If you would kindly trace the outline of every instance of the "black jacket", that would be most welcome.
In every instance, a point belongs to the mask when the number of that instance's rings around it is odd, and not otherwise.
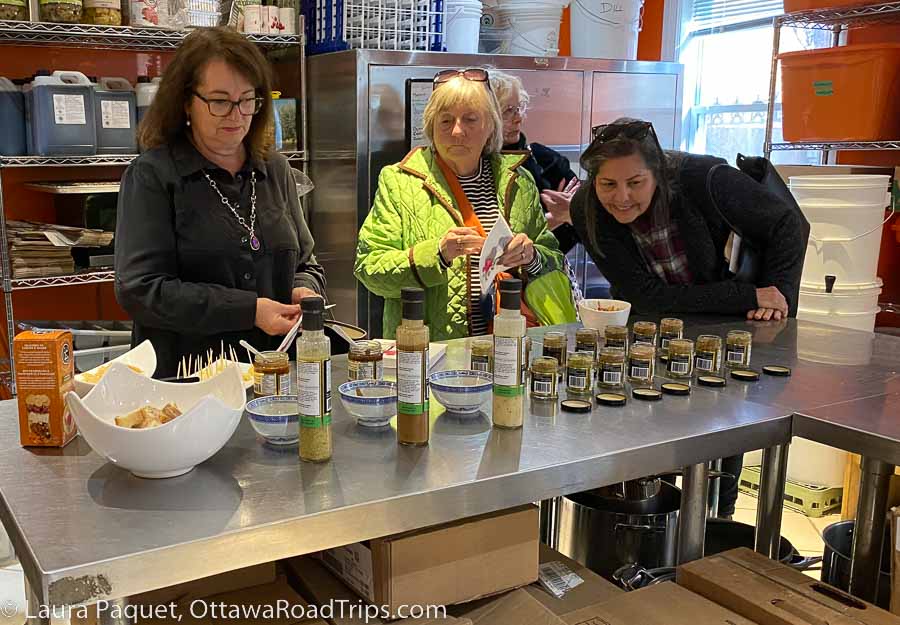
[[[667,152],[670,162],[670,180],[672,185],[671,218],[677,220],[695,282],[691,285],[669,285],[653,273],[644,260],[628,226],[620,224],[607,212],[597,198],[593,184],[585,183],[574,197],[571,206],[573,223],[580,239],[603,275],[610,281],[615,296],[632,303],[638,313],[702,313],[743,314],[758,307],[755,289],[774,285],[786,296],[792,317],[796,315],[797,303],[793,294],[798,291],[805,249],[800,217],[784,202],[748,176],[733,167],[721,167],[711,176],[710,189],[721,212],[763,254],[759,284],[738,283],[728,274],[724,253],[730,230],[711,202],[707,188],[707,177],[712,166],[725,161],[716,157]],[[594,211],[598,217],[597,246],[592,245],[588,236],[585,215],[586,211]]]
[[[263,297],[290,304],[293,287],[306,287],[325,295],[325,274],[313,255],[313,240],[301,211],[292,170],[284,156],[273,154],[264,162],[249,160],[236,177],[207,161],[187,140],[142,153],[125,171],[119,196],[115,251],[116,297],[134,321],[133,344],[149,339],[157,352],[156,378],[174,376],[181,357],[205,356],[210,349],[218,356],[222,342],[243,357],[246,351],[237,344],[243,338],[259,349],[275,349],[283,337],[269,337],[255,326],[256,299]],[[209,185],[202,172],[208,172],[231,202],[239,200],[240,214],[250,223],[250,172],[256,172],[257,212],[255,232],[262,244],[258,252],[250,249],[249,235]]]
[[[562,180],[567,183],[576,177],[567,158],[549,147],[536,143],[528,143],[524,134],[520,132],[520,137],[517,143],[505,145],[503,149],[507,151],[528,151],[532,155],[523,165],[532,175],[540,193],[546,190],[558,190]],[[568,224],[563,224],[551,231],[558,240],[562,252],[566,254],[579,242],[574,228]]]

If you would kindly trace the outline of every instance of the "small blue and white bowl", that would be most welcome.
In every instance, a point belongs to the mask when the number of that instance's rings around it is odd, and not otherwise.
[[[246,408],[250,422],[257,434],[264,438],[269,443],[275,445],[291,445],[297,443],[299,438],[299,418],[298,399],[296,395],[284,395],[280,396],[268,396],[255,399],[247,403]]]
[[[397,415],[397,388],[395,382],[382,380],[357,380],[344,383],[339,386],[339,392],[343,406],[357,421],[360,426],[371,427],[383,427],[388,425],[391,418]]]
[[[490,373],[471,370],[450,370],[433,373],[429,376],[430,388],[437,399],[450,413],[466,415],[478,413],[483,404],[490,399],[494,379]]]

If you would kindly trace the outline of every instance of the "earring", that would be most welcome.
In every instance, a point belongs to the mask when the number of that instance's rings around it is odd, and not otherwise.
[[[191,126],[191,121],[189,117],[186,122],[187,127],[188,126]]]

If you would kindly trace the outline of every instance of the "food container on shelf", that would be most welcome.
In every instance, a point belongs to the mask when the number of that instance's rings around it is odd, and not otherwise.
[[[183,475],[218,452],[229,440],[240,422],[246,399],[244,387],[238,367],[230,366],[221,374],[199,383],[171,383],[154,380],[133,371],[121,363],[113,363],[108,372],[92,391],[82,400],[74,391],[66,394],[66,401],[81,434],[96,453],[116,465],[139,477],[159,479]],[[132,429],[117,425],[114,419],[146,406],[152,406],[159,409],[170,403],[178,407],[182,414],[162,425],[146,429]]]
[[[133,27],[171,27],[171,21],[168,0],[127,0],[130,8],[130,25]]]
[[[900,44],[879,43],[784,53],[779,56],[782,69],[783,134],[785,141],[868,141],[900,139],[900,115],[897,111],[897,104],[900,99]]]
[[[8,20],[29,21],[29,4],[27,0],[0,0],[0,20]]]
[[[136,95],[132,86],[125,78],[101,78],[95,92],[95,110],[98,150],[98,154],[137,154],[136,130],[137,126],[137,106]]]
[[[97,147],[93,85],[83,73],[71,71],[56,71],[51,74],[47,72],[39,72],[25,93],[26,109],[26,135],[30,134],[29,150],[32,154],[42,156],[72,156],[96,155]]]
[[[39,9],[40,21],[45,22],[77,24],[83,21],[83,4],[82,0],[39,0]]]
[[[20,156],[25,154],[27,149],[26,138],[26,121],[24,96],[19,87],[7,78],[0,78],[0,127],[4,131],[0,135],[0,155],[9,156]]]
[[[120,26],[123,22],[121,0],[84,0],[84,22],[90,24],[97,25]]]
[[[597,329],[602,334],[607,326],[623,326],[627,325],[631,309],[631,304],[625,301],[609,299],[585,299],[578,303],[578,311],[580,319],[585,327]]]

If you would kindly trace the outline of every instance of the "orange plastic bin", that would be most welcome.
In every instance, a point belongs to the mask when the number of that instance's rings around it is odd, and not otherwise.
[[[782,69],[783,135],[786,141],[871,141],[900,139],[900,44],[871,44],[786,53],[779,55]]]
[[[801,11],[824,9],[842,8],[872,4],[876,1],[874,0],[784,0],[784,9],[785,13],[789,13]]]

